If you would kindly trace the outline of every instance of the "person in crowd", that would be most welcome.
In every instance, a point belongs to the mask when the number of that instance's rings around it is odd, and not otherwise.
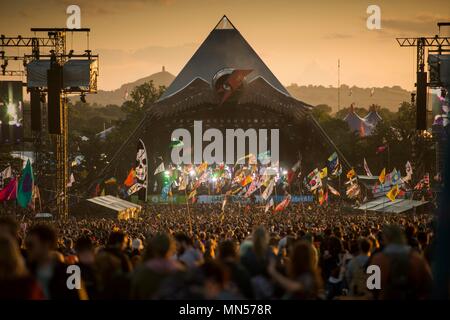
[[[244,297],[248,299],[252,299],[253,295],[252,286],[249,273],[242,265],[239,261],[238,245],[235,241],[231,240],[223,240],[219,245],[219,250],[218,261],[222,263],[227,269],[229,273],[230,277],[230,282],[236,287],[237,291],[241,293]]]
[[[131,282],[131,298],[136,299],[153,299],[158,293],[159,288],[163,281],[172,275],[183,271],[185,268],[179,261],[172,258],[176,249],[175,243],[172,237],[165,233],[159,233],[150,239],[146,246],[142,264],[138,266],[132,275]]]
[[[41,300],[45,298],[40,286],[34,278],[30,276],[26,268],[25,262],[21,254],[16,240],[8,233],[0,233],[0,300],[8,299],[9,300]]]
[[[431,270],[425,259],[415,250],[408,246],[406,237],[402,229],[397,225],[386,225],[383,229],[383,239],[384,247],[382,251],[374,256],[371,264],[378,265],[381,271],[381,289],[376,297],[383,300],[387,299],[400,300],[404,300],[425,299],[430,297],[432,281]]]
[[[63,299],[76,300],[86,298],[86,293],[82,290],[70,290],[67,285],[67,266],[56,251],[57,235],[54,229],[47,225],[39,224],[32,227],[27,233],[26,244],[28,263],[32,274],[37,280],[44,293],[45,299]]]
[[[128,236],[125,232],[121,231],[113,231],[110,235],[108,241],[107,246],[102,250],[113,255],[119,259],[121,263],[121,269],[124,274],[129,273],[132,269],[132,265],[130,261],[129,257],[126,253],[127,246],[128,240]]]
[[[96,259],[95,249],[94,245],[91,239],[86,235],[82,235],[76,240],[74,248],[77,258],[78,262],[77,264],[80,268],[81,273],[81,277],[85,286],[89,299],[93,299],[97,296],[96,287],[96,278],[95,257]]]
[[[275,259],[271,259],[268,268],[268,273],[286,292],[285,298],[292,299],[312,300],[320,298],[323,293],[322,290],[322,282],[318,268],[318,263],[315,251],[311,243],[304,241],[299,241],[298,243],[291,245],[294,247],[290,251],[290,256],[288,268],[288,276],[285,276],[277,271]]]
[[[201,265],[203,262],[203,256],[202,252],[198,249],[194,248],[193,243],[191,238],[184,233],[177,233],[175,236],[178,260],[189,268]]]
[[[367,274],[366,271],[369,264],[369,260],[371,255],[372,247],[372,243],[366,238],[360,238],[358,242],[358,255],[351,259],[346,268],[346,272],[345,277],[349,292],[348,292],[350,296],[368,296],[367,286],[366,282],[367,278]]]

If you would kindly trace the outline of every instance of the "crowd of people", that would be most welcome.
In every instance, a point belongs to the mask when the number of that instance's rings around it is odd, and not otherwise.
[[[433,253],[435,220],[433,214],[391,214],[344,212],[337,206],[323,206],[292,204],[283,212],[271,213],[256,205],[241,205],[230,202],[223,212],[221,204],[197,204],[192,206],[146,205],[138,219],[118,220],[96,218],[55,220],[42,222],[26,216],[17,216],[4,211],[0,216],[0,299],[279,299],[430,299],[432,280],[431,267],[435,260]],[[374,264],[381,267],[381,289],[368,288],[367,267]],[[79,289],[72,289],[67,284],[69,264],[79,266],[81,278]]]

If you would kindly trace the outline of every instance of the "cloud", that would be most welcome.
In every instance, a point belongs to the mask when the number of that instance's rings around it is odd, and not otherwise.
[[[420,14],[422,15],[417,15],[409,19],[382,18],[381,23],[381,28],[389,32],[399,33],[402,35],[418,35],[416,34],[431,35],[438,33],[437,22],[440,21],[446,21],[450,20],[450,16],[444,17],[446,16]]]
[[[334,39],[349,39],[353,37],[354,36],[350,34],[338,33],[332,33],[323,36],[323,39],[333,40]]]

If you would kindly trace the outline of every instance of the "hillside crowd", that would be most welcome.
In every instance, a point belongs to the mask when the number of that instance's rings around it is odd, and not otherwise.
[[[431,267],[436,260],[433,254],[435,221],[432,214],[380,214],[344,212],[337,206],[324,207],[293,204],[283,212],[271,213],[256,205],[247,206],[230,203],[223,212],[220,204],[195,204],[188,211],[186,206],[154,205],[145,206],[138,219],[123,221],[94,218],[57,220],[42,222],[27,216],[15,216],[13,211],[0,213],[0,299],[245,299],[430,299],[432,283]],[[375,264],[381,269],[381,289],[368,290],[366,267]],[[67,285],[67,266],[79,265],[81,289],[70,290]]]

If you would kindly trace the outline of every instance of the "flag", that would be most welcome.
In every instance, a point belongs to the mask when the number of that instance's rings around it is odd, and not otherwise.
[[[183,141],[176,139],[174,140],[172,140],[169,145],[170,148],[183,147],[184,145]]]
[[[289,194],[276,206],[275,211],[276,212],[283,211],[289,204],[291,200],[291,195]]]
[[[252,180],[253,180],[251,175],[249,175],[245,177],[241,182],[241,186],[245,187],[248,184],[252,182]]]
[[[394,168],[390,175],[390,180],[391,184],[397,184],[399,183],[401,179],[401,175],[399,171],[398,171]]]
[[[384,184],[386,177],[386,171],[384,167],[379,176],[379,179],[380,183]]]
[[[268,203],[267,203],[265,207],[265,211],[263,212],[267,213],[270,208],[274,206],[274,201],[272,197]]]
[[[373,176],[368,166],[366,159],[364,157],[364,168],[367,176]]]
[[[195,197],[197,193],[197,189],[195,189],[191,192],[190,193],[188,197],[188,199],[194,198]]]
[[[129,196],[133,194],[142,189],[142,184],[138,183],[134,183],[127,191],[127,193]]]
[[[132,186],[135,182],[135,174],[136,176],[135,170],[136,169],[132,168],[129,173],[125,181],[124,180],[124,185],[128,187]]]
[[[1,190],[0,191],[0,202],[3,201],[11,200],[16,199],[17,189],[17,180],[18,179],[14,178],[9,181],[9,183]]]
[[[374,88],[371,88],[370,94],[371,98],[374,94]]]
[[[377,154],[384,152],[387,148],[387,146],[385,145],[381,145],[383,146],[379,146],[376,151],[376,155]]]
[[[327,165],[330,172],[334,172],[336,168],[339,164],[339,160],[338,156],[336,152],[334,152],[327,160]]]
[[[400,191],[399,192],[399,188],[397,184],[395,185],[391,188],[391,190],[385,195],[392,201],[394,201],[398,195]]]
[[[289,171],[288,173],[287,180],[288,184],[291,184],[295,176],[295,174],[299,169],[301,164],[301,160],[298,160],[292,167]]]
[[[349,96],[352,96],[352,92],[353,94],[352,89],[350,89],[349,94]]]
[[[29,159],[28,159],[25,167],[22,172],[18,185],[17,192],[17,200],[19,204],[22,208],[26,208],[30,202],[32,197],[32,193],[34,181],[33,173],[31,164]]]
[[[258,180],[256,178],[255,181],[254,179],[248,188],[247,192],[246,192],[244,197],[248,198],[251,194],[252,194],[259,188],[258,184]]]
[[[7,179],[12,177],[12,171],[11,166],[9,166],[3,170],[0,174],[0,178],[3,180]]]
[[[351,179],[356,176],[356,173],[354,169],[352,168],[349,172],[348,170],[347,177],[349,179]]]
[[[257,155],[257,160],[259,160],[259,161],[264,163],[268,163],[268,161],[270,158],[271,157],[270,150],[265,150],[267,151],[262,152]]]
[[[356,198],[360,193],[360,188],[358,184],[357,183],[353,183],[355,184],[352,184],[347,188],[346,193],[347,197],[351,199]]]
[[[408,160],[405,166],[406,176],[404,180],[406,181],[410,181],[412,178],[413,171],[411,163]]]
[[[154,175],[156,175],[160,173],[165,171],[164,163],[162,161],[161,163],[156,169],[154,173]]]
[[[69,178],[69,180],[67,184],[67,187],[72,187],[72,186],[75,181],[75,179],[73,174],[72,172]]]
[[[324,191],[323,187],[322,189],[321,187],[319,190],[319,196],[318,201],[319,199],[319,205],[323,205],[324,203],[328,201],[328,191]]]
[[[318,169],[316,168],[307,176],[308,184],[310,191],[313,191],[322,186],[322,181],[320,177],[320,173]]]
[[[161,196],[163,200],[167,200],[167,198],[169,194],[171,187],[171,182],[166,182],[161,191]]]
[[[320,179],[323,179],[327,177],[328,172],[327,167],[324,167],[320,172]]]
[[[360,137],[365,137],[366,135],[364,123],[364,121],[360,121],[360,125],[359,132]]]
[[[178,190],[181,191],[186,189],[187,187],[188,180],[188,176],[186,174],[182,174],[180,177],[180,181]]]
[[[198,175],[199,175],[206,170],[208,166],[207,162],[204,162],[200,164],[196,169]]]
[[[329,190],[332,194],[336,196],[340,196],[340,193],[334,188],[329,184],[327,186]]]
[[[262,198],[265,200],[267,200],[270,196],[272,194],[275,183],[274,179],[271,179],[269,184],[262,194]]]

